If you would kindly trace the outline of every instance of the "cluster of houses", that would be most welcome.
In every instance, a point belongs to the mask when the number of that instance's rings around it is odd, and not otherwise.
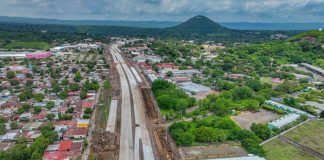
[[[75,158],[81,155],[83,147],[83,140],[87,137],[90,123],[89,117],[84,117],[85,110],[94,109],[97,103],[96,97],[98,96],[96,90],[88,90],[85,98],[81,99],[80,94],[80,90],[76,91],[69,91],[66,98],[61,99],[59,95],[53,91],[52,81],[54,80],[48,72],[45,72],[50,68],[54,70],[60,68],[59,78],[55,78],[58,84],[62,84],[61,88],[63,89],[71,84],[77,84],[82,87],[87,80],[92,81],[102,82],[102,76],[108,73],[107,68],[104,67],[103,60],[98,60],[94,70],[90,72],[86,72],[87,66],[83,63],[76,63],[76,59],[79,57],[79,53],[67,52],[62,52],[59,54],[53,54],[44,51],[43,55],[29,55],[25,58],[30,58],[38,62],[37,66],[38,70],[45,70],[44,74],[34,72],[32,63],[23,64],[23,59],[13,59],[0,68],[0,81],[1,85],[0,94],[0,115],[5,121],[5,133],[0,136],[0,150],[4,151],[9,149],[15,145],[15,140],[20,137],[26,138],[28,143],[32,143],[37,137],[41,136],[40,128],[45,125],[52,124],[55,128],[55,130],[59,136],[59,140],[48,146],[43,156],[44,160],[64,159]],[[21,101],[19,97],[25,91],[27,83],[33,83],[32,94],[40,94],[44,96],[40,101],[33,98]],[[83,78],[80,82],[75,82],[73,69],[77,69]],[[16,76],[10,80],[7,76],[8,72],[14,72]],[[30,109],[21,111],[26,104],[30,105]],[[68,79],[68,85],[63,87],[62,81]],[[19,81],[18,85],[11,85],[11,80]],[[35,112],[35,106],[41,108],[40,112]],[[66,114],[72,118],[61,118]],[[18,126],[12,127],[13,121]],[[53,115],[50,119],[48,115]],[[49,103],[53,106],[48,107]],[[4,60],[0,58],[0,62]],[[51,66],[47,65],[51,62]]]
[[[210,89],[211,88],[192,82],[193,76],[200,76],[202,72],[190,66],[182,67],[176,65],[172,63],[161,63],[162,60],[160,56],[150,54],[150,55],[143,53],[143,48],[148,49],[144,47],[133,47],[131,48],[125,48],[131,52],[139,53],[135,55],[131,55],[133,56],[132,60],[140,66],[147,78],[151,83],[158,79],[162,79],[167,80],[176,84],[187,93],[192,96],[196,97],[197,99],[201,99],[214,91]],[[170,73],[172,73],[172,76],[169,76]]]
[[[77,49],[82,52],[91,50],[92,49],[99,49],[101,45],[101,43],[97,42],[99,43],[86,43],[70,44],[63,44],[61,45],[50,49],[50,51],[55,52],[60,52],[68,50],[73,50]]]

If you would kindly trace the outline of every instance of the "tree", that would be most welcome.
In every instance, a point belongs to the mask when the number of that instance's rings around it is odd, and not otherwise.
[[[184,146],[191,146],[194,141],[195,137],[192,133],[186,132],[182,133],[181,134],[180,132],[179,137],[176,141],[177,145]]]
[[[31,107],[30,106],[29,104],[25,103],[24,103],[21,108],[23,108],[24,111],[29,111]]]
[[[83,114],[82,118],[83,116],[83,119],[89,119],[90,118],[90,114]]]
[[[80,95],[81,100],[82,99],[86,99],[87,95],[87,91],[85,90],[81,90]]]
[[[49,121],[52,121],[55,117],[55,115],[51,113],[49,114],[47,114],[46,117]]]
[[[70,90],[73,91],[79,91],[80,87],[78,84],[75,83],[70,85]]]
[[[20,96],[18,96],[20,101],[25,101],[32,98],[33,97],[32,90],[31,88],[26,88],[23,92],[18,95]]]
[[[223,116],[224,115],[230,114],[234,108],[234,103],[231,101],[233,100],[221,98],[217,98],[216,102],[211,104],[211,110],[217,115]]]
[[[250,126],[251,131],[253,131],[260,139],[265,140],[269,138],[270,138],[271,134],[271,130],[269,129],[267,125],[263,124],[259,124],[253,123],[251,127]]]
[[[8,71],[6,75],[6,76],[8,79],[12,79],[16,77],[16,76],[15,72],[11,71]]]
[[[233,98],[236,100],[248,99],[253,98],[253,93],[252,89],[248,88],[250,87],[245,87],[246,86],[242,87],[239,87],[232,90]]]
[[[12,121],[10,124],[10,128],[13,129],[17,129],[18,127],[18,122],[16,121]]]
[[[67,113],[73,113],[74,112],[74,108],[73,107],[69,107],[67,110]]]
[[[188,106],[189,108],[189,104],[187,99],[181,98],[176,101],[175,110],[183,110],[187,108]]]
[[[44,95],[42,93],[38,93],[34,95],[34,99],[39,102],[42,102],[44,98]]]
[[[67,96],[68,98],[68,91],[67,90],[63,90],[61,93],[60,92],[58,96],[62,99],[66,99]]]
[[[53,92],[57,93],[61,91],[62,89],[58,83],[56,82],[55,81],[52,85],[52,88]]]
[[[92,114],[93,110],[90,108],[86,108],[84,111],[85,114]]]
[[[32,86],[33,85],[33,81],[31,80],[27,80],[26,82],[26,86]]]
[[[74,77],[74,81],[79,82],[82,80],[82,77],[80,72],[79,71],[75,73]]]
[[[0,123],[0,135],[2,135],[6,133],[6,127],[4,123]]]
[[[69,84],[69,80],[66,78],[64,78],[61,83],[61,85],[65,86]]]
[[[38,106],[34,106],[34,114],[38,114],[42,111],[42,107]]]
[[[295,107],[299,105],[298,104],[297,100],[293,97],[284,97],[283,100],[284,104],[286,104],[286,105]]]
[[[26,73],[26,77],[29,78],[31,78],[32,80],[33,76],[31,73]]]
[[[166,74],[167,77],[173,77],[173,72],[172,71],[168,71]]]
[[[2,116],[0,114],[0,123],[6,123],[7,120]]]
[[[207,142],[207,143],[211,142],[215,142],[216,140],[216,136],[214,132],[214,129],[212,128],[207,127],[203,126],[201,127],[196,129],[195,132],[195,140],[199,142]]]
[[[55,103],[53,101],[49,101],[49,103],[48,101],[45,107],[50,110],[55,106]]]
[[[109,81],[107,80],[105,80],[103,84],[104,89],[106,89],[107,90],[111,88],[111,85]]]
[[[251,88],[252,89],[257,92],[258,91],[260,90],[262,85],[259,80],[251,79],[249,79],[245,82],[246,86],[247,86]]]
[[[12,86],[16,86],[20,84],[20,81],[15,79],[10,79],[10,83]]]
[[[324,111],[321,111],[320,116],[322,118],[324,118]]]

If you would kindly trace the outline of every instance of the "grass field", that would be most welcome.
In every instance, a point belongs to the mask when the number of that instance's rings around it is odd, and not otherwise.
[[[50,47],[51,46],[47,43],[45,42],[12,42],[4,46],[5,49],[33,49],[44,50],[48,50]]]
[[[267,143],[263,146],[266,151],[266,159],[269,160],[316,160],[316,158],[314,158],[306,154],[301,150],[295,147],[280,140],[276,138],[276,139],[273,140]]]
[[[323,143],[324,135],[324,120],[314,120],[312,121],[306,122],[306,123],[289,132],[284,135],[285,137],[290,139],[300,144],[308,147],[322,154],[324,154],[324,141]]]

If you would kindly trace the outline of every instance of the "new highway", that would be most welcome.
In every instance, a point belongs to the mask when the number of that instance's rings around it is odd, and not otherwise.
[[[121,120],[120,141],[119,160],[137,160],[141,159],[140,155],[143,155],[144,160],[155,160],[154,156],[151,141],[149,136],[149,132],[146,126],[145,120],[145,116],[144,107],[138,86],[138,83],[141,83],[142,81],[136,70],[132,67],[127,64],[122,56],[117,44],[113,44],[110,49],[110,53],[111,53],[115,63],[120,77],[121,89]],[[132,107],[134,111],[132,116]],[[134,116],[134,123],[132,118]],[[132,136],[134,132],[134,137]],[[142,154],[140,153],[142,150]]]

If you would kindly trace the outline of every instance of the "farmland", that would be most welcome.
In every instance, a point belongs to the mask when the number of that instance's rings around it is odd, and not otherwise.
[[[315,121],[310,121],[300,126],[284,135],[285,137],[290,139],[300,144],[308,147],[322,154],[324,154],[324,145],[323,141],[324,137],[324,120],[313,120]]]
[[[263,146],[266,151],[266,158],[269,160],[292,160],[290,159],[299,160],[316,160],[316,159],[306,154],[299,149],[278,139],[276,139],[272,141]]]

